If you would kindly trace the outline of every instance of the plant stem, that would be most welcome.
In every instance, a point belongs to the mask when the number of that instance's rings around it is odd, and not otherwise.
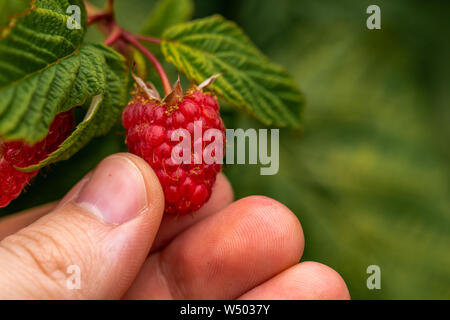
[[[102,10],[94,6],[86,0],[84,0],[84,4],[86,9],[87,15],[90,16],[97,15],[101,13],[104,13],[104,10]]]
[[[99,22],[98,26],[102,32],[106,34],[107,38],[104,42],[104,44],[110,46],[114,44],[118,46],[119,51],[126,51],[127,45],[126,47],[125,42],[133,46],[143,54],[144,54],[149,61],[153,64],[161,80],[164,90],[165,97],[172,91],[172,88],[166,73],[157,58],[143,45],[139,41],[139,40],[157,44],[161,44],[161,39],[150,37],[132,34],[120,27],[115,20],[114,15],[114,0],[108,0],[105,10],[98,9],[90,4],[85,0],[85,5],[87,9],[88,17],[88,24]]]
[[[113,18],[112,11],[103,10],[96,7],[91,4],[87,1],[85,0],[84,3],[86,8],[87,16],[87,24],[90,25],[99,21],[104,20],[110,20]]]
[[[98,21],[103,20],[110,19],[112,17],[110,13],[102,13],[100,14],[99,14],[91,16],[88,17],[87,24],[90,25]]]
[[[115,23],[111,32],[108,36],[106,40],[104,42],[105,45],[110,46],[112,45],[121,38],[123,32],[121,28],[116,24]]]
[[[138,40],[147,42],[155,44],[161,44],[162,40],[158,38],[152,37],[141,35],[135,35],[135,38]]]
[[[107,2],[105,11],[110,13],[113,14],[114,14],[114,0],[108,0]]]
[[[121,37],[126,41],[137,49],[143,54],[145,55],[148,60],[152,63],[158,73],[162,83],[164,90],[165,97],[172,91],[172,87],[164,70],[160,63],[154,55],[144,46],[137,40],[135,36],[131,34],[126,31],[122,31]]]

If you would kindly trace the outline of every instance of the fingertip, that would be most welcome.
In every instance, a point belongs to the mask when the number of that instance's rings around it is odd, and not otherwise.
[[[344,281],[340,275],[333,269],[323,264],[310,261],[306,261],[293,266],[260,285],[254,288],[239,298],[245,300],[339,300],[346,300],[350,299],[350,294]]]
[[[140,171],[144,179],[147,191],[148,198],[151,206],[157,209],[156,211],[163,213],[164,209],[164,194],[160,183],[154,171],[150,165],[143,159],[133,154],[129,153],[116,153],[106,158],[105,160],[111,157],[122,157],[132,162]]]
[[[306,261],[299,264],[299,272],[309,275],[315,295],[314,299],[348,300],[351,297],[345,282],[339,273],[330,267],[321,263],[312,261]]]
[[[248,213],[252,214],[257,221],[255,221],[255,228],[259,225],[261,236],[268,233],[271,234],[274,239],[285,240],[281,242],[289,246],[292,259],[295,263],[299,261],[303,253],[304,247],[304,233],[300,222],[297,216],[287,207],[283,204],[271,198],[264,196],[257,195],[255,196],[250,196],[237,201],[236,204],[245,208]]]
[[[154,298],[159,296],[182,299],[233,299],[299,262],[303,249],[303,233],[298,219],[287,207],[269,198],[260,196],[253,196],[236,201],[218,212],[204,219],[179,235],[159,252],[151,256],[144,267],[141,277],[136,280],[136,284],[129,292],[129,297]]]
[[[97,166],[96,169],[102,164],[108,161],[112,158],[121,158],[132,163],[139,171],[143,178],[147,194],[147,198],[154,210],[162,215],[164,208],[164,196],[162,188],[156,175],[150,165],[143,159],[130,153],[117,153],[109,156],[102,160]],[[56,209],[71,201],[76,199],[86,184],[91,178],[95,169],[86,174],[59,202],[56,207]],[[119,193],[117,196],[120,197]]]

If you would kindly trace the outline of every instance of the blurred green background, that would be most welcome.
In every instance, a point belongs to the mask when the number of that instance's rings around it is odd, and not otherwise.
[[[254,194],[263,194],[279,200],[297,214],[303,226],[306,239],[304,260],[314,260],[330,265],[344,277],[353,299],[450,298],[450,91],[448,87],[450,80],[450,1],[393,0],[389,1],[277,0],[214,1],[198,0],[195,4],[194,18],[219,13],[237,22],[261,50],[292,73],[305,95],[307,103],[304,114],[304,131],[300,137],[287,130],[281,130],[280,145],[280,172],[274,176],[259,176],[259,166],[232,165],[224,170],[235,188],[236,198]],[[106,155],[125,149],[123,131],[119,125],[108,136],[96,139],[71,159],[45,169],[23,195],[7,208],[0,210],[1,216],[61,197],[69,188]],[[118,21],[127,28],[136,32],[142,27],[155,2],[146,0],[116,0]],[[243,112],[225,108],[223,116],[229,128],[253,128],[261,126]],[[367,30],[366,25],[366,9],[372,3],[381,7],[381,30]],[[369,290],[366,285],[367,267],[374,264],[381,267],[381,290]],[[99,37],[91,32],[91,40]]]

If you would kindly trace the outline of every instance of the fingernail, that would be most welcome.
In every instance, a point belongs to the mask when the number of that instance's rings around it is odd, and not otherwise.
[[[147,193],[144,179],[138,167],[129,159],[123,156],[110,156],[101,162],[94,171],[91,177],[80,192],[76,200],[77,203],[99,217],[104,221],[111,224],[121,224],[134,218],[147,208]]]

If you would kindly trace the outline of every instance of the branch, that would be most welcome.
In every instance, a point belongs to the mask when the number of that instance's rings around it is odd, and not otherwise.
[[[115,24],[111,32],[108,36],[106,40],[104,42],[105,45],[110,46],[114,44],[116,42],[121,38],[123,32],[121,28],[116,24]]]
[[[141,35],[135,35],[135,38],[138,40],[147,42],[155,44],[161,44],[162,40],[163,39]]]

